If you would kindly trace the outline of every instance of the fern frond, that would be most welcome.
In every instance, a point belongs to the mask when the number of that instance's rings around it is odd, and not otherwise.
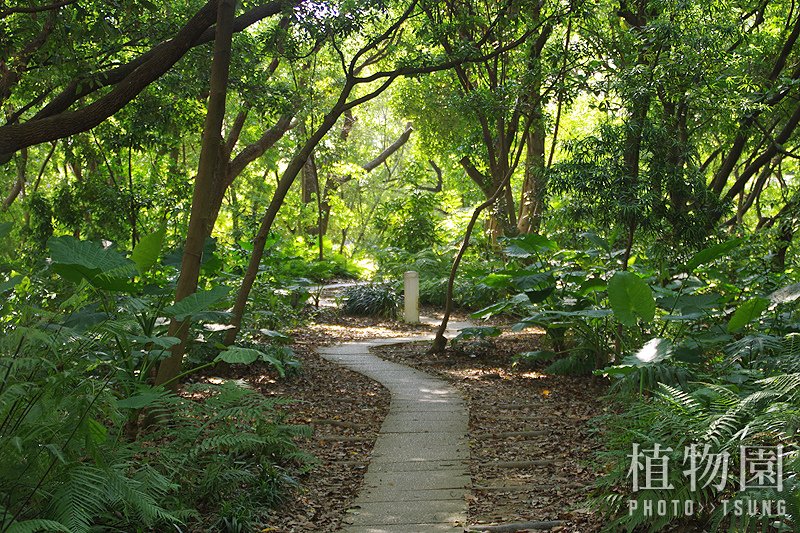
[[[88,530],[94,518],[101,514],[107,502],[106,483],[106,475],[102,470],[94,466],[82,465],[77,465],[65,473],[66,477],[64,481],[52,495],[51,514],[55,520],[66,525],[71,532],[82,533]]]
[[[702,406],[691,394],[675,387],[664,384],[660,384],[660,389],[656,394],[661,401],[674,406],[680,409],[687,414],[696,414],[702,412]]]
[[[41,519],[33,519],[13,523],[5,531],[8,533],[27,533],[48,532],[71,533],[71,530],[59,522],[51,520]]]

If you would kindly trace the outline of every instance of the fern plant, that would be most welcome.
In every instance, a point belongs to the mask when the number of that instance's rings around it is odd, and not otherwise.
[[[630,512],[629,499],[643,504],[645,500],[690,501],[705,505],[705,510],[693,517],[697,527],[710,527],[714,530],[759,531],[766,527],[794,528],[800,518],[798,500],[798,469],[800,462],[797,435],[800,428],[800,373],[788,373],[783,369],[793,369],[797,363],[797,335],[758,345],[766,347],[737,360],[740,370],[735,384],[725,380],[668,385],[660,384],[651,398],[640,397],[623,412],[604,418],[608,449],[598,457],[608,473],[598,482],[599,493],[605,494],[594,499],[594,505],[611,517],[607,529],[614,531],[642,528],[655,532],[670,523],[687,521],[680,508],[661,517],[642,513],[643,505]],[[679,465],[670,471],[669,481],[674,487],[668,490],[631,492],[628,476],[633,443],[643,446],[658,444],[663,448],[671,448],[670,462],[674,465],[682,464],[684,448],[694,443],[708,446],[713,454],[728,454],[733,463],[723,488],[709,487],[691,491],[688,479],[681,474]],[[736,476],[741,446],[779,446],[783,446],[783,489],[742,490]],[[737,516],[725,512],[722,501],[745,502],[749,500],[785,500],[787,509],[783,516],[757,514]],[[739,353],[742,347],[742,343],[729,345],[726,353]],[[719,369],[730,370],[730,361],[723,361]]]
[[[145,438],[157,444],[146,448],[146,462],[159,466],[161,474],[171,479],[180,486],[180,492],[169,497],[195,503],[205,510],[205,514],[218,515],[222,519],[245,524],[248,531],[257,522],[259,511],[281,502],[291,488],[297,485],[296,475],[306,472],[314,465],[314,458],[301,450],[295,439],[311,436],[310,427],[285,424],[285,413],[279,408],[291,401],[283,399],[266,397],[257,391],[233,382],[226,382],[221,385],[196,384],[186,387],[186,396],[204,398],[200,401],[183,398],[169,398],[155,402],[153,409],[167,418]],[[236,516],[220,516],[226,511],[236,510]]]
[[[132,524],[154,527],[181,523],[180,514],[163,506],[164,497],[176,487],[168,478],[134,459],[139,448],[120,437],[126,415],[118,405],[116,396],[108,385],[112,375],[91,376],[82,361],[68,347],[76,338],[72,333],[60,327],[53,333],[34,328],[18,328],[0,340],[5,366],[0,391],[0,531],[29,531],[40,530],[82,532],[98,525],[126,528]]]

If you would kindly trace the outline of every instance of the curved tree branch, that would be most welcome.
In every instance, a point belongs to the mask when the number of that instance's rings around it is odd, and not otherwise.
[[[21,124],[11,124],[0,127],[0,163],[7,162],[13,153],[21,148],[65,137],[91,129],[121,109],[149,85],[164,74],[193,47],[212,41],[215,31],[213,27],[218,0],[209,0],[183,27],[174,38],[162,43],[130,62],[100,74],[91,84],[84,80],[74,80],[56,97],[30,120]],[[296,0],[276,0],[252,10],[234,20],[234,32],[242,30],[259,20],[280,13],[285,7],[293,4]],[[114,86],[110,92],[86,106],[74,111],[67,111],[71,105],[100,88]]]

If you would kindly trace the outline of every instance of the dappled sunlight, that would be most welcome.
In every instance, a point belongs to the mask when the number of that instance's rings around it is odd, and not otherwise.
[[[429,333],[430,329],[424,326],[410,326],[402,324],[385,322],[387,323],[371,323],[347,325],[319,324],[312,324],[305,327],[305,332],[309,332],[313,335],[319,335],[328,341],[337,342],[383,338],[405,338]]]
[[[432,394],[437,395],[443,395],[452,394],[452,391],[445,389],[431,389],[421,388],[418,390],[422,393]]]
[[[523,372],[518,375],[524,378],[535,379],[545,379],[551,376],[548,375],[543,373],[532,371],[528,372]]]

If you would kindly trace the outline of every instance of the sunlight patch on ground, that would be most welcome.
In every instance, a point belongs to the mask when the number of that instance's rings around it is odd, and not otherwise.
[[[521,377],[533,379],[543,379],[549,377],[547,374],[544,374],[539,372],[529,371],[531,372],[526,372],[519,374]]]
[[[376,326],[368,326],[360,327],[331,325],[315,324],[307,327],[307,329],[336,338],[363,338],[404,336],[410,334],[407,332],[400,332],[386,327]]]
[[[462,380],[500,380],[513,379],[514,374],[508,372],[501,368],[462,368],[458,369],[453,369],[443,370],[442,372]]]

